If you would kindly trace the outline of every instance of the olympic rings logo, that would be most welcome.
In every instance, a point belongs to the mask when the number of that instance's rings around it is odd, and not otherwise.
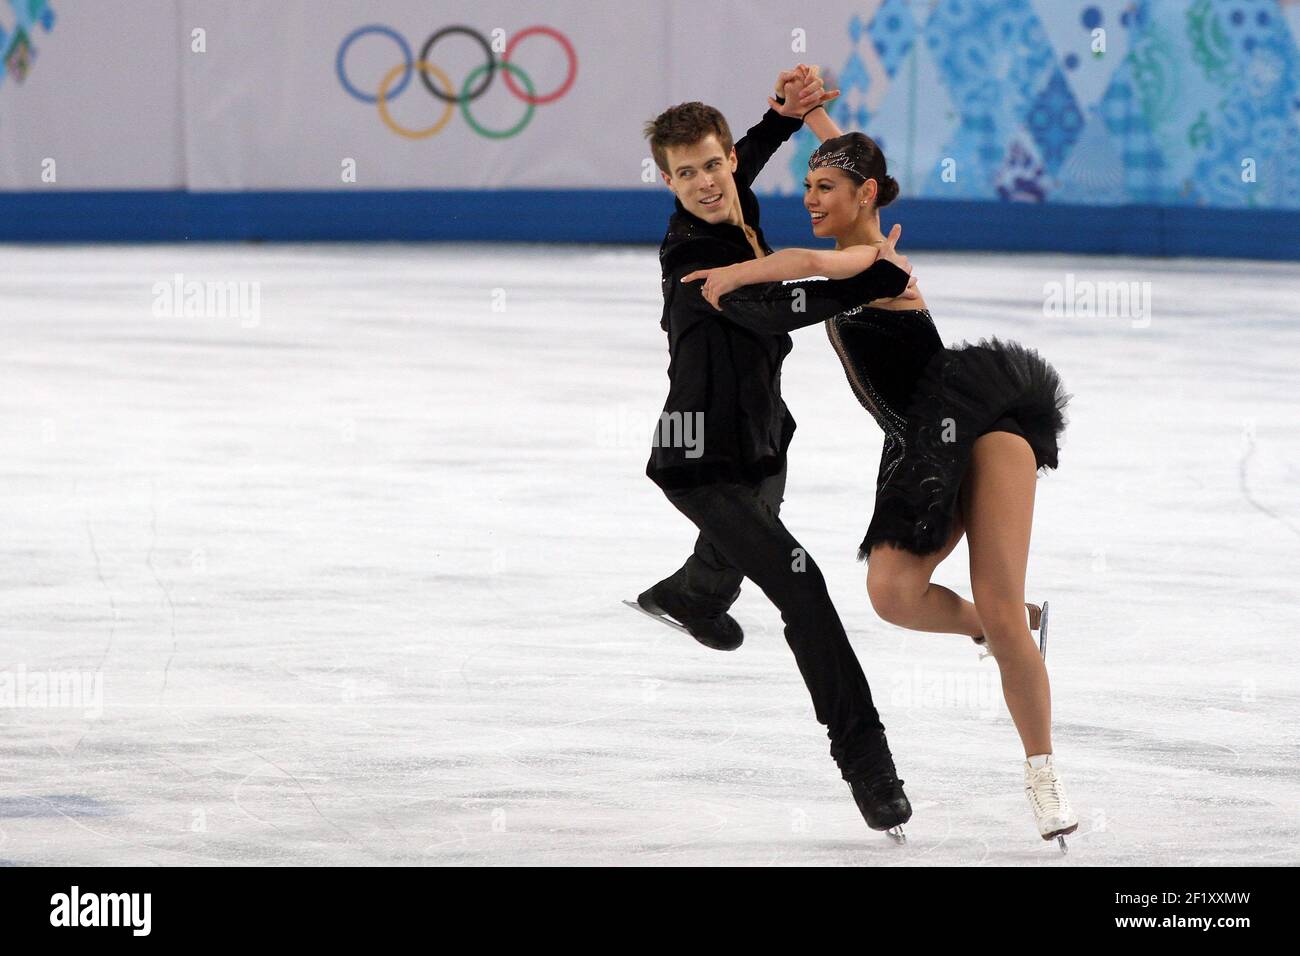
[[[567,94],[577,77],[577,58],[573,45],[565,35],[548,26],[533,26],[514,34],[498,61],[487,37],[470,27],[459,25],[445,27],[432,34],[423,45],[418,58],[414,58],[406,39],[392,28],[377,23],[355,29],[342,40],[336,56],[336,73],[345,91],[362,102],[376,104],[382,121],[394,132],[409,139],[423,139],[438,134],[449,121],[458,105],[466,122],[480,136],[499,139],[511,137],[522,131],[532,119],[536,106],[552,102]],[[358,89],[348,79],[345,67],[346,53],[356,40],[368,34],[382,35],[397,43],[403,60],[384,75],[374,96]],[[566,77],[554,91],[539,95],[527,74],[511,59],[521,41],[533,35],[550,37],[559,43],[568,61]],[[405,91],[413,72],[417,72],[422,83],[430,94],[445,105],[441,115],[431,126],[420,129],[407,128],[397,123],[388,111],[388,103]],[[502,74],[506,88],[527,105],[523,117],[508,129],[488,129],[471,114],[469,104],[487,92],[498,72]],[[464,35],[476,41],[485,53],[485,63],[470,71],[457,91],[446,73],[429,60],[433,47],[442,39],[457,34]]]

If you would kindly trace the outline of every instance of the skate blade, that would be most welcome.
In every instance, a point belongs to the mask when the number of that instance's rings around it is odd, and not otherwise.
[[[900,824],[885,831],[886,835],[898,845],[906,845],[907,841],[906,836]]]
[[[634,601],[622,600],[624,604],[631,608],[648,617],[680,632],[690,634],[686,627],[671,619],[665,616],[655,614],[646,610]]]
[[[1039,616],[1039,653],[1043,655],[1044,662],[1048,660],[1048,601],[1043,601],[1043,612]]]

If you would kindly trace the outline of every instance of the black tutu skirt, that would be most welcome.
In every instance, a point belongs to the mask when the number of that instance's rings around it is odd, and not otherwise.
[[[1008,431],[1023,437],[1032,448],[1039,471],[1058,467],[1059,439],[1066,425],[1065,410],[1069,400],[1057,372],[1036,351],[1016,343],[993,338],[937,350],[924,365],[906,402],[901,421],[885,447],[878,476],[874,514],[857,556],[864,561],[876,545],[888,542],[918,555],[934,554],[946,544],[959,508],[959,495],[977,437],[993,431]]]

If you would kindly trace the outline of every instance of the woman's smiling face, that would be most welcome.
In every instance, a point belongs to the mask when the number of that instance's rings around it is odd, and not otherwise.
[[[857,186],[847,174],[838,168],[828,166],[809,171],[804,183],[805,192],[804,203],[810,214],[813,233],[819,237],[834,237],[847,234],[852,228],[864,202],[868,204],[874,202],[876,191],[876,182],[868,178],[861,186]]]

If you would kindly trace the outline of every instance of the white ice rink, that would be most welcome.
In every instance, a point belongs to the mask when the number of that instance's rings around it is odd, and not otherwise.
[[[866,829],[831,759],[771,604],[749,583],[735,611],[748,636],[736,654],[713,653],[619,604],[679,565],[694,532],[642,473],[667,382],[655,250],[647,248],[195,245],[0,248],[0,861],[17,864],[1044,864],[1300,864],[1300,374],[1300,264],[910,253],[945,341],[999,334],[1040,348],[1074,394],[1059,470],[1040,480],[1028,596],[1053,602],[1050,650],[1057,760],[1082,821],[1067,857],[1037,837],[1021,785],[1021,749],[1001,700],[996,668],[964,638],[901,632],[874,617],[854,555],[868,520],[881,437],[852,395],[821,327],[797,332],[783,387],[797,422],[784,518],[822,567],[875,694],[915,811],[905,849]],[[180,273],[185,281],[261,283],[258,318],[153,316],[154,286]],[[1150,318],[1044,316],[1044,286],[1079,280],[1151,282]],[[940,569],[938,580],[969,594],[964,546]],[[80,700],[39,691],[71,671],[86,675]]]

